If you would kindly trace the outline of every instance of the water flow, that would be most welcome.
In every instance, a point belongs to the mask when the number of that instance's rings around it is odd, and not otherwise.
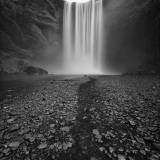
[[[103,31],[103,11],[102,0],[91,0],[85,3],[78,3],[70,1],[65,1],[64,4],[63,30],[63,63],[65,68],[65,72],[71,74],[101,74],[102,72],[102,51],[103,35],[102,37]]]

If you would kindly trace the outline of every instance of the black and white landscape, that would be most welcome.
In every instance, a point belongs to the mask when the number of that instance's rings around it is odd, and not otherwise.
[[[160,29],[160,0],[114,0],[0,0],[0,160],[160,160]]]

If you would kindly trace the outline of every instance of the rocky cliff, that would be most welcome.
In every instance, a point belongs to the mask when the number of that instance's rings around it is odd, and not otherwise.
[[[61,40],[61,29],[60,25],[62,20],[62,1],[60,0],[27,0],[0,0],[0,70],[8,72],[19,72],[18,64],[23,61],[24,63],[33,64],[48,69],[46,64],[43,66],[42,60],[45,64],[47,62],[49,67],[50,61],[47,60],[52,58],[52,62],[57,61],[56,56],[60,50]]]

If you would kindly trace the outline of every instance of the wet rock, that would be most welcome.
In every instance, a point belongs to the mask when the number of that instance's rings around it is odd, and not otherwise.
[[[63,150],[65,150],[66,152],[67,149],[72,147],[72,143],[70,142],[66,142],[68,143],[63,143]]]
[[[27,148],[27,146],[23,146],[23,152],[24,152],[26,156],[27,154],[28,156],[29,152]]]
[[[26,134],[24,138],[25,139],[31,142],[31,143],[35,141],[35,137],[34,137],[30,134]]]
[[[104,147],[100,147],[99,149],[101,152],[105,151],[105,148]]]
[[[140,138],[136,136],[135,137],[136,141],[141,144],[145,144],[144,140],[142,139],[144,138]]]
[[[160,159],[160,155],[157,155],[156,154],[152,155],[149,159],[150,160],[159,160]]]
[[[65,132],[69,132],[70,131],[70,127],[66,126],[67,127],[63,127],[62,126],[61,131]]]
[[[129,120],[130,125],[135,126],[136,124],[133,120]]]
[[[97,158],[93,157],[91,157],[90,160],[97,160]]]
[[[8,123],[13,123],[15,120],[15,118],[10,118],[12,119],[8,119],[7,122]]]
[[[15,125],[11,126],[11,129],[10,127],[9,132],[14,132],[20,129],[20,126],[17,124],[13,124]]]
[[[29,132],[31,130],[27,128],[24,129],[22,129],[19,131],[19,135],[23,135]]]
[[[92,133],[93,133],[99,143],[103,142],[102,141],[102,136],[98,130],[97,129],[93,129]]]
[[[47,143],[44,143],[40,144],[37,148],[39,149],[43,149],[47,148]]]
[[[146,155],[146,151],[144,150],[140,150],[140,152],[142,155]]]
[[[10,148],[7,148],[3,150],[3,153],[6,155],[4,156],[8,156],[10,153]]]
[[[143,138],[145,142],[149,143],[153,143],[153,138],[151,137],[145,137]]]
[[[20,143],[21,142],[11,142],[8,146],[12,148],[13,149],[17,149],[19,147]]]
[[[112,147],[109,147],[109,152],[112,153],[116,150]]]
[[[126,160],[126,157],[123,155],[118,154],[117,158],[118,156],[118,160]]]
[[[55,126],[55,124],[50,124],[50,128],[54,128]]]
[[[124,147],[123,149],[122,147],[117,150],[120,152],[124,152]]]
[[[157,127],[149,127],[149,129],[148,127],[149,131],[153,132],[157,131]]]

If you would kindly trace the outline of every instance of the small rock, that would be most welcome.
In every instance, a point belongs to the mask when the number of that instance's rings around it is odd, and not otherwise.
[[[119,154],[118,156],[118,160],[126,160],[126,157],[122,155]]]
[[[43,143],[39,145],[38,148],[39,149],[43,149],[47,147],[47,144],[45,143]]]
[[[13,125],[9,130],[9,132],[13,132],[19,130],[20,128],[21,127],[17,124]]]
[[[50,128],[54,128],[55,126],[55,124],[50,124]]]
[[[159,160],[160,157],[159,156],[155,154],[156,155],[152,155],[149,159],[150,160]]]
[[[92,133],[94,134],[99,143],[102,143],[102,137],[100,133],[97,129],[93,129]]]
[[[23,146],[23,152],[24,152],[26,156],[27,154],[28,156],[29,152],[27,148],[27,146]]]
[[[21,142],[13,142],[9,144],[9,147],[17,149],[19,147],[20,143]]]
[[[30,134],[26,134],[24,138],[27,140],[29,140],[31,143],[35,141],[35,137],[34,137]]]
[[[56,129],[51,129],[50,131],[53,135],[56,131]]]
[[[149,143],[152,143],[153,141],[152,137],[145,137],[143,138],[144,140],[145,141]]]
[[[85,116],[84,115],[83,120],[87,119],[87,116]]]
[[[122,147],[117,150],[120,152],[124,152],[124,147],[123,149]]]
[[[96,108],[91,108],[90,110],[91,112],[96,110],[94,109]]]
[[[63,127],[60,129],[64,132],[69,132],[70,131],[70,127],[66,126],[67,127]]]
[[[142,139],[144,138],[140,138],[136,136],[135,137],[136,141],[141,144],[145,144],[144,140]]]
[[[113,153],[115,151],[113,147],[109,147],[110,154],[111,153]]]
[[[135,126],[136,124],[133,120],[129,120],[130,125]]]
[[[92,133],[95,135],[99,135],[100,134],[98,130],[97,129],[93,129]]]
[[[101,152],[105,151],[105,148],[104,147],[100,147],[99,149]]]
[[[66,152],[67,149],[72,147],[72,143],[70,142],[66,143],[63,143],[63,150],[65,150]]]
[[[43,134],[39,134],[36,136],[40,139],[42,139],[44,137]]]
[[[157,127],[149,127],[148,129],[152,132],[153,132],[157,131]]]
[[[31,130],[27,128],[25,129],[23,129],[19,131],[19,135],[23,135],[29,132]]]
[[[7,123],[11,123],[15,121],[15,118],[10,118],[12,119],[8,119],[7,122]]]
[[[140,153],[144,155],[146,155],[146,151],[144,150],[140,150]]]
[[[7,148],[3,150],[3,153],[6,155],[4,156],[8,156],[10,154],[10,150],[11,149]]]

